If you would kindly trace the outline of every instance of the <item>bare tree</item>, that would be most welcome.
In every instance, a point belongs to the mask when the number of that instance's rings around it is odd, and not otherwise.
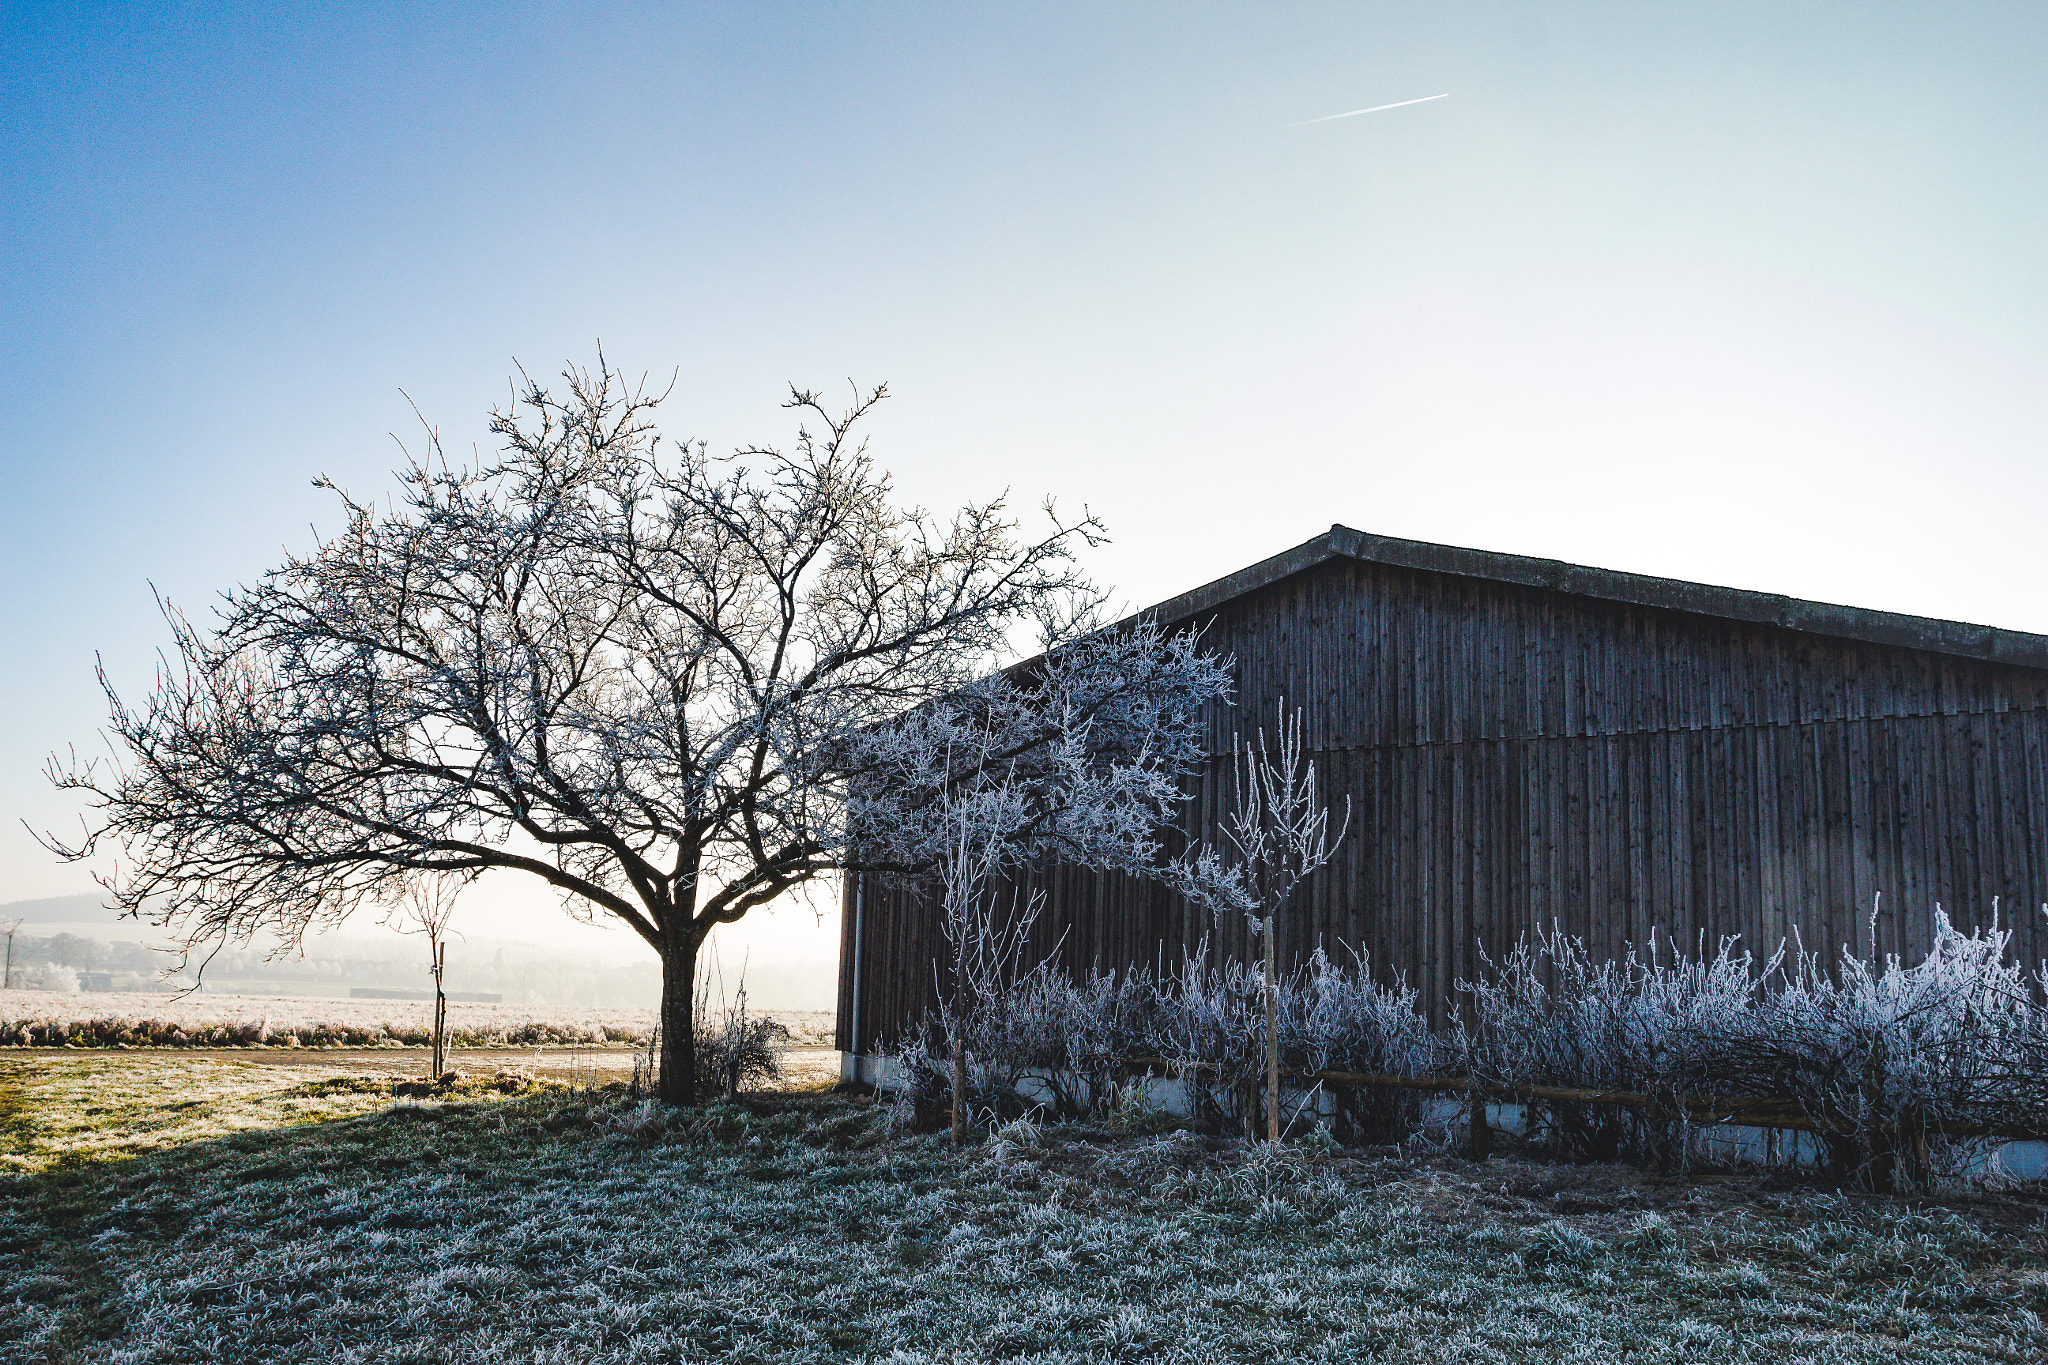
[[[437,1079],[446,1071],[446,998],[445,994],[446,940],[457,896],[471,878],[468,874],[424,872],[407,879],[398,904],[393,907],[393,916],[403,927],[403,932],[422,933],[427,939],[430,952],[430,973],[434,984],[431,1075]]]
[[[1318,796],[1315,766],[1303,758],[1302,714],[1299,710],[1283,715],[1277,753],[1269,751],[1263,728],[1253,740],[1238,739],[1232,749],[1232,802],[1222,824],[1225,847],[1203,846],[1180,864],[1175,880],[1185,894],[1217,911],[1235,910],[1245,915],[1262,941],[1265,1023],[1268,1141],[1280,1141],[1280,1090],[1277,1011],[1276,912],[1285,909],[1302,881],[1331,860],[1349,827],[1350,807],[1346,799],[1344,818],[1332,838],[1328,808]]]
[[[177,929],[190,960],[270,929],[289,946],[423,872],[521,871],[559,888],[572,915],[609,915],[632,927],[662,958],[662,1099],[695,1102],[692,1001],[699,948],[712,929],[833,868],[929,868],[934,850],[898,840],[870,855],[849,834],[849,792],[875,769],[900,764],[931,727],[899,720],[962,692],[1001,733],[994,760],[1008,764],[1079,746],[1104,782],[1126,767],[1182,763],[1193,711],[1222,685],[1188,639],[1139,630],[1096,635],[1102,595],[1076,569],[1075,553],[1103,536],[1096,518],[1051,519],[1040,539],[1021,538],[1001,499],[964,508],[946,522],[897,506],[855,429],[885,390],[832,412],[811,392],[791,395],[800,423],[793,448],[747,447],[728,461],[695,442],[661,444],[652,421],[659,398],[600,365],[567,371],[561,395],[523,377],[510,407],[493,413],[496,457],[451,466],[432,430],[389,506],[339,495],[345,528],[219,604],[210,629],[165,606],[176,644],[144,705],[130,709],[108,682],[114,762],[51,761],[54,782],[89,795],[97,813],[82,839],[46,841],[73,860],[117,844],[126,861],[105,878],[120,908]],[[1020,642],[1055,652],[1026,679],[991,673]],[[976,775],[946,768],[936,786],[904,799],[910,816]]]

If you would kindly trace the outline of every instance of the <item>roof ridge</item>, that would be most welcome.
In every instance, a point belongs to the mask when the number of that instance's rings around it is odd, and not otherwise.
[[[1573,595],[1768,625],[1801,632],[2048,670],[2048,636],[1984,625],[1812,601],[1783,595],[1598,568],[1554,560],[1376,535],[1338,524],[1310,540],[1134,614],[1130,619],[1149,617],[1168,624],[1211,611],[1232,600],[1338,557],[1407,568],[1523,585]]]

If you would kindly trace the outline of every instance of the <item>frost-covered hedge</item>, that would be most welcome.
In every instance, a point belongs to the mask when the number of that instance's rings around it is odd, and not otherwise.
[[[1264,1066],[1263,1001],[1258,973],[1238,963],[1212,970],[1189,963],[1178,974],[1159,976],[1147,971],[1092,974],[1078,981],[1042,966],[1007,991],[992,993],[967,1005],[964,1027],[970,1098],[979,1116],[994,1121],[1036,1111],[1058,1119],[1106,1118],[1133,1107],[1133,1069],[1161,1063],[1187,1086],[1198,1123],[1236,1131],[1251,1112]],[[1457,1064],[1455,1037],[1431,1031],[1409,988],[1376,983],[1365,961],[1340,966],[1319,952],[1307,968],[1280,981],[1278,1006],[1281,1063],[1291,1071],[1349,1070],[1414,1075],[1434,1074]],[[936,1023],[912,1037],[896,1056],[906,1104],[930,1106],[949,1093],[951,1061]],[[1374,1091],[1347,1095],[1339,1110],[1340,1137],[1396,1139],[1420,1118],[1414,1096]]]
[[[356,1025],[328,1022],[274,1028],[263,1021],[186,1025],[159,1019],[57,1018],[0,1022],[0,1045],[39,1047],[242,1047],[246,1046],[339,1047],[426,1046],[432,1041],[430,1027],[395,1024]],[[464,1047],[619,1043],[636,1044],[646,1041],[640,1030],[533,1023],[495,1030],[450,1029],[449,1046]]]
[[[1761,961],[1729,940],[1713,951],[1650,948],[1605,961],[1559,931],[1529,939],[1462,989],[1465,1016],[1449,1029],[1431,1029],[1407,987],[1376,982],[1366,961],[1339,965],[1321,954],[1278,984],[1281,1065],[1297,1075],[1326,1071],[1468,1078],[1499,1087],[1543,1087],[1652,1097],[1646,1108],[1558,1100],[1531,1105],[1531,1136],[1557,1156],[1664,1164],[1687,1161],[1694,1130],[1737,1101],[1780,1100],[1779,1113],[1807,1123],[1837,1179],[1885,1188],[1923,1184],[1935,1168],[1968,1156],[1971,1137],[2048,1131],[2048,965],[2031,973],[2008,958],[2011,933],[1996,927],[1963,935],[1937,911],[1930,952],[1918,963],[1782,951]],[[970,1095],[978,1117],[996,1121],[1036,1110],[1056,1119],[1101,1119],[1132,1106],[1131,1076],[1149,1062],[1161,1062],[1186,1082],[1196,1123],[1238,1132],[1255,1111],[1264,1061],[1264,1006],[1256,968],[1185,965],[1178,974],[1097,974],[1075,981],[1044,967],[965,1006],[965,1038]],[[1392,1141],[1417,1130],[1428,1106],[1412,1090],[1344,1086],[1334,1100],[1339,1138]],[[898,1058],[907,1103],[937,1107],[949,1091],[949,1058],[936,1025],[913,1037]]]
[[[430,1006],[426,1002],[206,995],[184,996],[84,994],[57,998],[40,992],[0,992],[0,1046],[155,1047],[215,1047],[426,1046],[430,1041]],[[652,1030],[653,1010],[535,1007],[477,1002],[450,1002],[450,1042],[460,1047],[580,1044],[643,1044]]]
[[[1782,1099],[1819,1125],[1829,1164],[1842,1179],[1881,1186],[1919,1182],[1922,1153],[1943,1154],[1943,1128],[2048,1132],[2048,966],[2032,974],[2007,958],[2011,933],[1996,927],[1963,935],[1937,911],[1931,950],[1918,963],[1782,952],[1761,961],[1725,942],[1714,954],[1630,955],[1619,961],[1594,960],[1579,941],[1555,933],[1524,944],[1479,982],[1468,984],[1472,1023],[1461,1039],[1469,1075],[1494,1083],[1619,1090],[1678,1098]],[[1565,1155],[1664,1161],[1685,1138],[1682,1118],[1607,1106],[1550,1105],[1550,1141]]]

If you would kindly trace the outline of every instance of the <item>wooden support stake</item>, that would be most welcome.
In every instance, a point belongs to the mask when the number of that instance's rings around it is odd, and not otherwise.
[[[956,1038],[952,1051],[952,1095],[951,1132],[953,1145],[958,1147],[964,1144],[966,1128],[964,1106],[965,1084],[964,1041]]]
[[[1493,1146],[1492,1132],[1488,1124],[1486,1109],[1486,1097],[1476,1091],[1472,1096],[1470,1104],[1470,1124],[1469,1155],[1474,1160],[1484,1161],[1491,1154]]]
[[[1280,1073],[1277,1038],[1277,986],[1276,949],[1274,941],[1274,917],[1269,913],[1264,920],[1264,995],[1268,1081],[1267,1092],[1267,1141],[1277,1146],[1280,1140]]]
[[[446,1014],[445,983],[445,941],[432,944],[433,956],[433,977],[435,985],[435,1000],[433,1012],[432,1062],[432,1078],[437,1081],[446,1070],[445,1029]]]

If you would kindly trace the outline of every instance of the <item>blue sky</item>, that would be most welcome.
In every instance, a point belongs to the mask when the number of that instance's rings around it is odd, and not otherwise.
[[[1095,567],[1139,606],[1306,539],[1329,524],[2048,632],[2041,516],[2048,475],[2048,11],[2037,5],[650,6],[4,6],[0,6],[0,352],[11,402],[1,434],[0,901],[89,888],[82,871],[53,865],[17,828],[74,818],[37,775],[44,754],[95,735],[94,651],[137,693],[164,638],[149,586],[195,608],[334,523],[310,477],[327,471],[360,494],[385,488],[413,402],[465,449],[516,360],[543,373],[604,348],[626,368],[679,374],[665,426],[722,445],[783,437],[783,385],[891,382],[873,446],[907,497],[941,509],[1009,487],[1027,510],[1047,493],[1101,512],[1117,536]],[[1306,127],[1299,120],[1447,91],[1449,99]]]

